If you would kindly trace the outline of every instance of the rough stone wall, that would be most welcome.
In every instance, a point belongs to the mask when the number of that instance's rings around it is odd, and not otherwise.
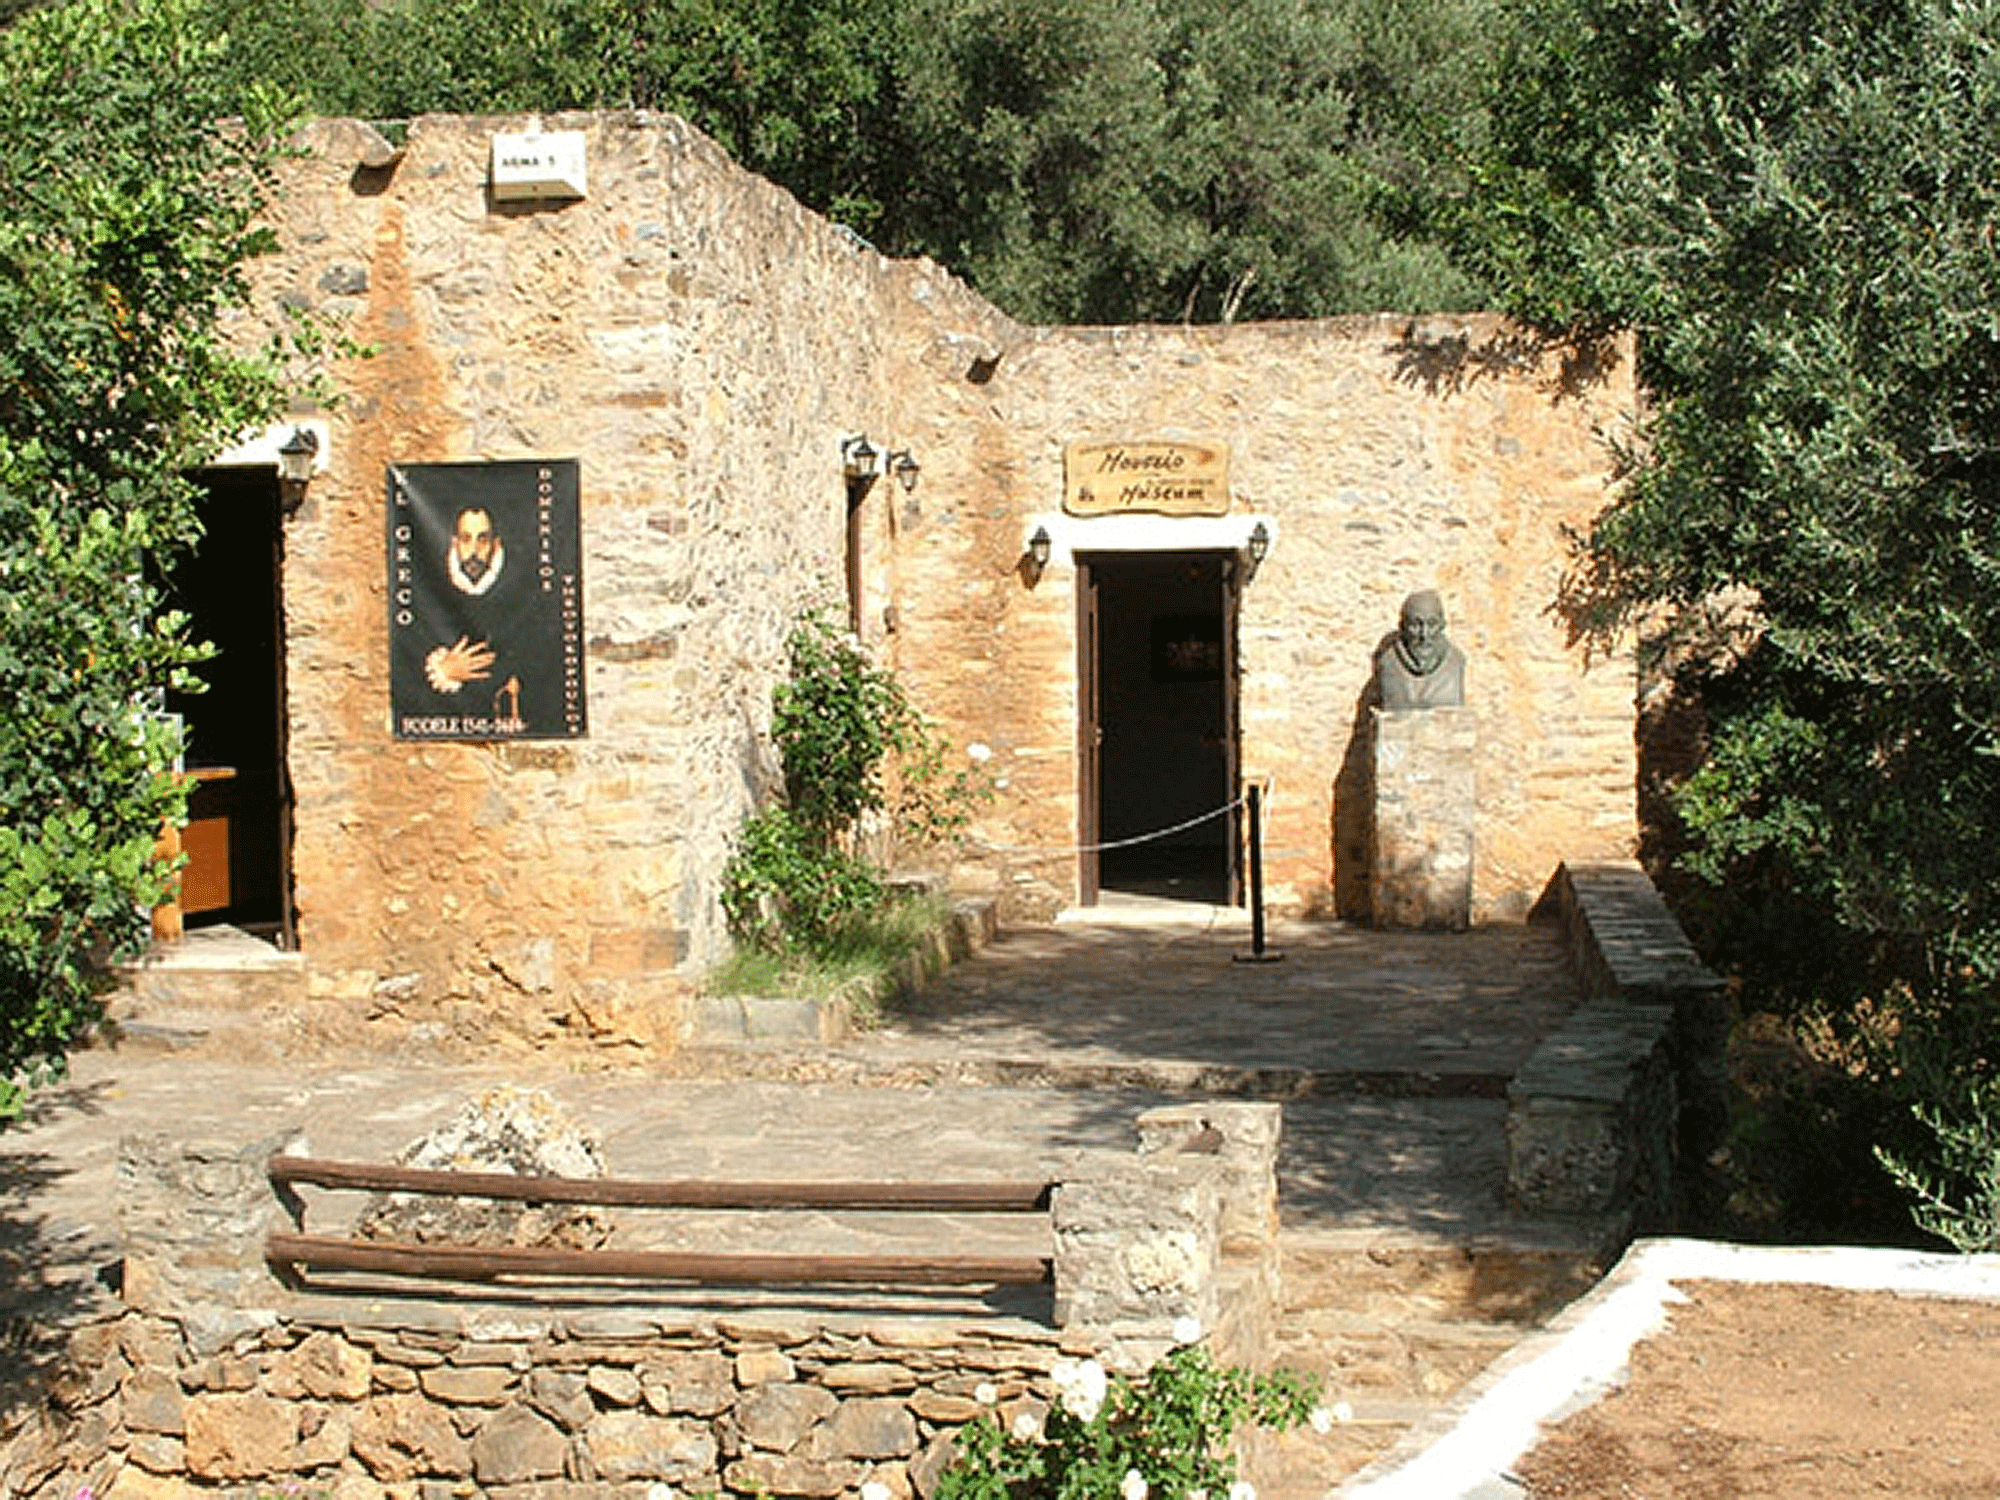
[[[1266,519],[1273,549],[1241,594],[1241,765],[1273,780],[1266,853],[1269,901],[1300,912],[1356,914],[1366,898],[1365,831],[1349,805],[1366,798],[1358,760],[1373,653],[1412,589],[1438,587],[1468,663],[1468,696],[1479,734],[1474,920],[1521,917],[1565,853],[1628,854],[1634,837],[1633,667],[1627,658],[1588,661],[1551,610],[1564,560],[1562,528],[1582,526],[1607,500],[1610,437],[1628,420],[1634,391],[1629,348],[1586,368],[1531,350],[1495,317],[1380,317],[1304,323],[1174,328],[989,330],[999,361],[970,364],[964,343],[934,340],[896,387],[925,468],[919,490],[881,502],[894,519],[894,660],[959,742],[989,745],[1000,795],[979,831],[994,848],[985,877],[1015,913],[1052,910],[1075,895],[1077,818],[1076,575],[1063,548],[1033,588],[1016,571],[1036,518],[1060,511],[1065,443],[1163,438],[1228,444],[1234,512]],[[1064,542],[1089,547],[1092,523],[1068,523]]]
[[[1367,319],[1226,328],[1023,329],[931,264],[885,261],[667,116],[559,116],[540,123],[587,134],[590,196],[574,203],[499,203],[486,189],[490,137],[527,121],[424,117],[389,166],[365,126],[322,122],[285,173],[272,218],[282,252],[259,269],[265,296],[331,315],[373,355],[336,362],[324,468],[285,533],[285,600],[298,923],[313,994],[442,1042],[573,1031],[602,1040],[664,1043],[682,1027],[684,992],[724,947],[716,889],[731,837],[773,776],[763,732],[786,628],[802,604],[841,600],[848,500],[837,443],[856,430],[923,463],[916,490],[878,479],[860,503],[862,629],[963,752],[986,745],[994,789],[961,882],[1016,917],[1047,913],[1075,899],[1078,795],[1075,572],[1066,548],[1034,588],[1017,566],[1035,517],[1059,510],[1066,442],[1167,437],[1227,443],[1235,514],[1267,521],[1275,546],[1242,595],[1240,735],[1244,773],[1271,778],[1266,889],[1275,908],[1354,915],[1366,895],[1362,702],[1372,654],[1410,588],[1437,586],[1466,655],[1479,739],[1474,920],[1520,916],[1558,858],[1623,856],[1633,840],[1632,671],[1626,660],[1586,663],[1550,610],[1562,561],[1561,528],[1584,522],[1605,500],[1607,433],[1631,411],[1631,367],[1625,352],[1586,372],[1524,350],[1494,318]],[[382,535],[387,464],[537,457],[580,460],[590,738],[572,743],[398,744],[389,727]]]
[[[929,1493],[951,1452],[952,1434],[986,1410],[1006,1421],[1047,1412],[1050,1368],[1066,1347],[1053,1335],[940,1335],[921,1326],[845,1331],[807,1323],[724,1321],[676,1332],[627,1333],[533,1314],[498,1320],[483,1333],[414,1324],[364,1327],[298,1317],[219,1347],[197,1347],[174,1322],[133,1312],[78,1332],[71,1367],[46,1414],[0,1447],[0,1492],[27,1500],[70,1500],[83,1484],[112,1500],[203,1494],[275,1493],[282,1484],[352,1500],[437,1491],[502,1496],[645,1497],[664,1482],[684,1494],[852,1495],[871,1479],[899,1498]]]
[[[1633,862],[1558,866],[1533,915],[1560,923],[1585,1002],[1535,1052],[1510,1083],[1507,1127],[1510,1198],[1525,1208],[1564,1213],[1626,1211],[1642,1229],[1664,1228],[1711,1189],[1711,1155],[1728,1137],[1729,1116],[1726,1068],[1727,1002],[1725,983],[1702,964],[1645,871]]]
[[[682,1286],[676,1305],[647,1301],[646,1288],[461,1287],[431,1295],[387,1279],[333,1293],[279,1285],[264,1258],[268,1231],[298,1223],[267,1177],[268,1159],[296,1139],[192,1144],[161,1135],[126,1138],[119,1157],[125,1310],[76,1327],[40,1401],[24,1380],[0,1406],[0,1498],[69,1500],[85,1485],[112,1500],[292,1484],[352,1500],[476,1486],[481,1495],[644,1495],[663,1482],[684,1494],[852,1495],[871,1480],[898,1497],[930,1494],[964,1424],[986,1414],[1008,1424],[1047,1413],[1056,1359],[1086,1357],[1137,1375],[1172,1347],[1191,1316],[1219,1362],[1258,1364],[1276,1341],[1278,1105],[1213,1101],[1155,1109],[1138,1116],[1139,1151],[1057,1185],[1051,1225],[1055,1323],[1025,1303],[1010,1313],[983,1290],[854,1289],[839,1311],[811,1291]],[[921,1223],[901,1249],[922,1254]]]
[[[941,276],[923,267],[894,267],[728,160],[698,132],[667,116],[553,117],[545,125],[587,132],[591,195],[576,203],[494,203],[487,192],[489,138],[524,121],[424,117],[411,126],[404,156],[386,169],[361,166],[368,134],[350,121],[319,124],[307,134],[308,157],[288,166],[273,219],[283,254],[262,268],[266,294],[332,315],[374,354],[338,364],[327,466],[285,534],[291,761],[297,799],[295,874],[302,943],[318,993],[398,1010],[439,1030],[478,1033],[499,1016],[531,1035],[562,1025],[609,1037],[653,1040],[672,1030],[678,994],[721,947],[715,882],[731,836],[771,773],[759,744],[787,625],[800,605],[838,597],[845,512],[837,440],[871,420],[884,401],[884,287]],[[581,464],[590,738],[572,743],[397,744],[389,730],[383,555],[384,469],[389,463],[574,456]]]

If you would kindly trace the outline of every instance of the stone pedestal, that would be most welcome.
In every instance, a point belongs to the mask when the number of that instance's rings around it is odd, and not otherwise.
[[[1475,817],[1474,781],[1475,717],[1468,707],[1374,712],[1374,810],[1370,859],[1370,895],[1374,923],[1383,928],[1465,929],[1470,919]]]

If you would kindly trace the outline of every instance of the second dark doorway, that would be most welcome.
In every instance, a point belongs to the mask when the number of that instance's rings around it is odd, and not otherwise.
[[[1088,553],[1079,557],[1082,787],[1083,844],[1103,848],[1084,854],[1081,899],[1091,905],[1104,890],[1214,904],[1237,901],[1237,795],[1236,573],[1234,556],[1226,552]]]

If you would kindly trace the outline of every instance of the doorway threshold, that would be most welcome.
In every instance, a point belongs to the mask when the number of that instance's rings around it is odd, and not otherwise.
[[[1067,907],[1054,918],[1058,926],[1154,927],[1182,926],[1210,930],[1248,929],[1251,920],[1248,908],[1112,890],[1101,890],[1097,905]]]
[[[298,971],[304,967],[302,954],[280,950],[268,941],[242,929],[224,924],[191,929],[175,942],[156,942],[146,955],[128,967],[133,970],[214,973],[273,973]]]

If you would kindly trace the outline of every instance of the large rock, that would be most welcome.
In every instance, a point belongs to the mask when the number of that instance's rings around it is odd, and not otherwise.
[[[469,1446],[453,1425],[448,1414],[424,1398],[413,1395],[387,1395],[374,1398],[358,1408],[351,1423],[351,1452],[377,1481],[395,1483],[421,1476],[463,1473],[469,1462]]]
[[[568,1119],[545,1092],[499,1085],[473,1098],[446,1124],[406,1149],[397,1159],[403,1165],[431,1170],[579,1178],[600,1178],[606,1173],[601,1148],[592,1135]],[[537,1205],[513,1202],[391,1194],[372,1199],[356,1227],[361,1237],[402,1242],[527,1246],[587,1249],[601,1246],[611,1235],[607,1210],[578,1205]]]
[[[186,1459],[190,1473],[203,1479],[218,1480],[253,1478],[284,1473],[299,1439],[299,1411],[294,1405],[260,1394],[196,1396],[185,1405]]]

